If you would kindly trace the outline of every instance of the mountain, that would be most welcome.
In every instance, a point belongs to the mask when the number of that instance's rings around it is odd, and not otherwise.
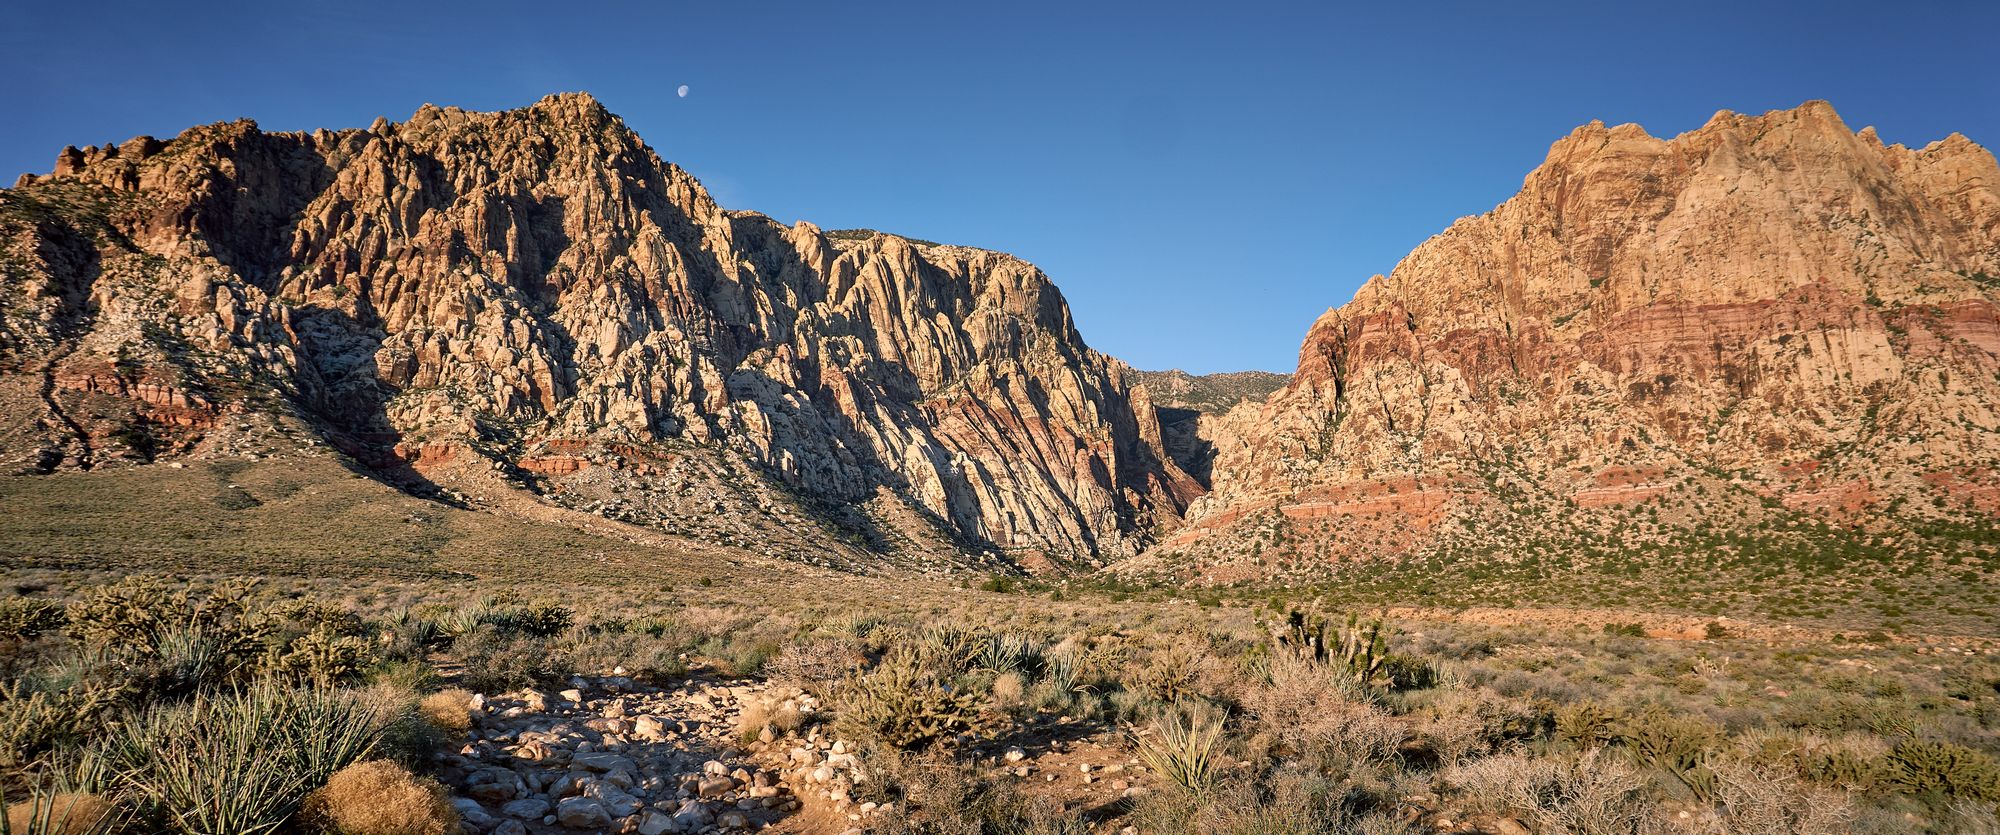
[[[1086,346],[1059,291],[1034,266],[1005,254],[860,230],[836,235],[722,207],[589,95],[563,94],[511,112],[475,113],[426,105],[406,121],[338,131],[267,133],[248,120],[193,128],[175,138],[62,150],[50,175],[25,177],[0,200],[0,457],[16,472],[134,466],[236,456],[341,455],[359,471],[450,502],[527,512],[552,504],[685,535],[823,563],[881,557],[927,565],[954,551],[1034,566],[1095,563],[1140,552],[1203,488],[1167,456],[1155,410],[1124,365]]]
[[[1802,526],[1861,531],[1874,544],[1947,529],[1990,538],[2000,498],[2000,172],[1991,153],[1958,134],[1920,149],[1883,144],[1871,128],[1853,133],[1825,102],[1757,116],[1720,112],[1699,130],[1662,140],[1633,125],[1588,124],[1555,143],[1517,195],[1485,214],[1459,220],[1315,322],[1303,343],[1296,374],[1266,401],[1241,403],[1207,430],[1215,449],[1210,492],[1189,508],[1186,525],[1135,567],[1215,580],[1276,579],[1367,556],[1453,554],[1532,558],[1580,541],[1733,552],[1762,546],[1722,540],[1727,531],[1778,537]]]
[[[498,513],[619,525],[824,565],[1115,570],[1208,582],[1290,582],[1375,558],[1534,562],[1530,585],[1581,562],[1654,554],[1811,561],[1837,541],[1850,552],[1923,554],[1924,541],[1992,541],[2000,502],[2000,171],[1992,154],[1959,135],[1913,150],[1849,130],[1824,102],[1753,117],[1726,112],[1672,140],[1593,122],[1555,143],[1515,197],[1434,237],[1310,328],[1294,375],[1139,372],[1086,346],[1059,291],[1032,265],[1002,253],[726,210],[588,95],[566,94],[499,114],[432,107],[364,129],[278,134],[243,120],[59,153],[53,171],[0,191],[0,465],[16,473],[201,464],[226,474],[233,460],[330,458],[415,494]]]

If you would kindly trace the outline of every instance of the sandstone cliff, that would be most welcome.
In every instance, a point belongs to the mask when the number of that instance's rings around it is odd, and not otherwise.
[[[175,138],[63,151],[53,171],[0,193],[0,384],[8,427],[0,445],[18,469],[113,466],[209,455],[311,454],[323,438],[366,468],[463,501],[508,504],[529,490],[555,502],[696,536],[803,549],[834,531],[861,549],[915,553],[955,546],[1029,561],[1115,558],[1135,553],[1201,489],[1166,456],[1153,407],[1122,365],[1086,347],[1059,292],[1037,268],[1005,254],[875,234],[839,236],[719,207],[691,175],[664,160],[588,95],[555,95],[523,110],[487,114],[426,106],[407,121],[351,130],[269,134],[248,121],[194,128]]]
[[[1851,132],[1825,102],[1756,117],[1722,112],[1700,129],[1668,140],[1631,126],[1586,125],[1554,144],[1517,196],[1434,237],[1310,328],[1292,381],[1264,402],[1240,405],[1214,429],[1213,491],[1190,508],[1187,526],[1153,554],[1162,562],[1225,579],[1264,578],[1348,558],[1524,541],[1556,528],[1642,538],[1709,529],[1785,525],[1787,513],[1894,534],[1914,523],[1967,523],[1990,531],[2000,498],[2000,360],[2000,173],[1992,154],[1958,134],[1920,149],[1884,145],[1871,130]]]

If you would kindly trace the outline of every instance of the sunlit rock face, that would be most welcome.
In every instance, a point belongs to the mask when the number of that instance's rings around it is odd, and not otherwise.
[[[176,138],[62,152],[54,172],[4,193],[6,409],[19,425],[0,441],[16,469],[106,466],[212,453],[241,415],[296,414],[367,466],[470,491],[515,483],[644,522],[766,511],[771,489],[808,504],[875,508],[858,525],[883,549],[934,542],[1024,558],[1093,561],[1135,554],[1201,490],[1164,453],[1156,413],[1121,364],[1086,347],[1059,292],[1036,267],[1006,254],[869,233],[835,234],[718,207],[696,179],[665,160],[588,95],[556,95],[522,110],[483,114],[426,106],[407,121],[354,130],[267,134],[248,121],[194,128]]]
[[[1214,445],[1213,492],[1193,504],[1186,524],[1157,553],[1208,562],[1216,577],[1253,577],[1270,570],[1242,561],[1255,529],[1286,528],[1287,554],[1323,561],[1399,553],[1487,535],[1497,506],[1538,507],[1554,514],[1639,505],[1669,493],[1693,498],[1685,525],[1737,525],[1777,506],[1867,526],[1892,518],[1941,518],[2000,511],[2000,315],[2000,174],[1992,154],[1958,134],[1920,149],[1884,145],[1871,130],[1851,131],[1825,102],[1760,116],[1718,113],[1705,127],[1668,140],[1633,126],[1585,125],[1554,144],[1515,197],[1432,238],[1311,327],[1289,386],[1204,428]]]

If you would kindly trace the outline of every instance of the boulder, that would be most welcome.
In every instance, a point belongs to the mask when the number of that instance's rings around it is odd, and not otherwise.
[[[612,824],[611,817],[601,803],[596,799],[583,797],[573,797],[562,800],[557,806],[555,812],[556,822],[563,827],[575,829],[606,829]]]
[[[501,813],[511,817],[527,820],[538,820],[547,815],[551,808],[550,802],[540,797],[526,797],[506,802],[500,808]]]

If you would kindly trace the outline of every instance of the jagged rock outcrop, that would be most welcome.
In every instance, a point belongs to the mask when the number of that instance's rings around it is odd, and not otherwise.
[[[1991,153],[1958,134],[1920,149],[1884,145],[1871,130],[1851,132],[1825,102],[1756,117],[1722,112],[1700,129],[1666,140],[1634,126],[1586,125],[1556,143],[1516,197],[1431,239],[1310,328],[1292,382],[1265,402],[1238,407],[1216,427],[1212,487],[1157,556],[1225,578],[1268,577],[1289,562],[1312,563],[1493,540],[1507,529],[1548,528],[1553,517],[1653,504],[1663,526],[1745,525],[1765,514],[1795,512],[1893,532],[1900,519],[1971,519],[1990,530],[2000,471],[2000,172]]]
[[[525,109],[488,114],[427,106],[401,124],[379,119],[370,129],[269,134],[248,121],[194,128],[164,144],[145,136],[117,146],[63,150],[52,173],[0,195],[0,241],[5,244],[0,368],[10,426],[0,445],[22,466],[45,469],[172,457],[210,448],[239,415],[297,414],[362,463],[472,494],[515,482],[601,513],[707,535],[705,517],[764,515],[779,532],[797,527],[771,505],[779,493],[844,517],[860,542],[946,543],[1067,559],[1134,554],[1201,489],[1166,456],[1155,411],[1121,364],[1086,347],[1058,290],[1034,266],[1004,254],[880,235],[829,237],[811,225],[721,209],[691,175],[664,160],[588,95],[556,95]]]

